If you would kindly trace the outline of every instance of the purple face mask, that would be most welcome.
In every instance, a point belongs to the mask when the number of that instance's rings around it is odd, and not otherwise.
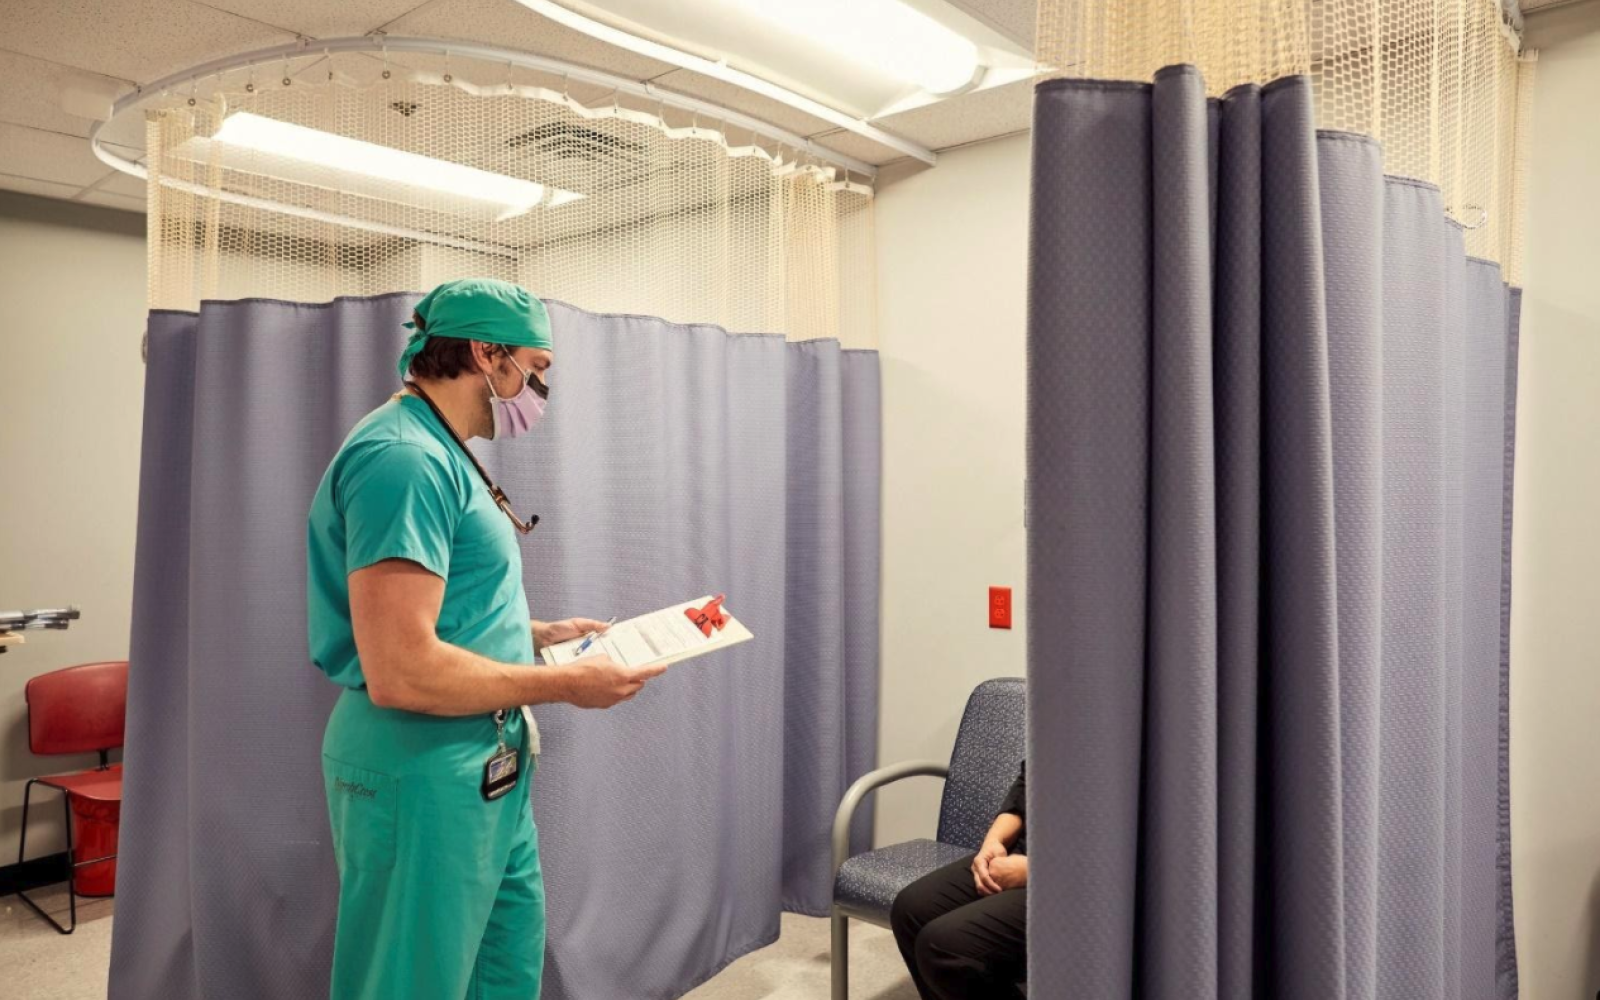
[[[492,381],[485,376],[490,392],[490,403],[493,419],[493,439],[514,438],[529,432],[541,419],[546,408],[548,389],[543,395],[532,388],[533,374],[525,371],[508,355],[508,359],[523,377],[522,387],[515,396],[508,398],[497,397]]]

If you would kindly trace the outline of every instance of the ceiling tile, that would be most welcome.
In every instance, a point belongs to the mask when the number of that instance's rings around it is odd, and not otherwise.
[[[462,39],[552,57],[636,80],[651,79],[673,70],[674,66],[640,56],[595,39],[543,17],[510,0],[437,0],[398,20],[385,29],[389,34]]]
[[[1022,80],[989,89],[963,95],[934,104],[877,120],[875,124],[933,150],[937,150],[1031,129],[1033,105],[1033,81]]]
[[[263,21],[319,39],[362,35],[382,27],[421,6],[426,0],[341,0],[331,3],[326,0],[275,0],[267,5],[246,0],[205,0],[208,6],[249,18]]]
[[[145,214],[149,207],[146,198],[142,195],[135,197],[100,190],[89,193],[75,200],[87,203]]]
[[[107,168],[93,155],[87,142],[80,138],[9,124],[0,124],[0,173],[75,185],[80,188],[93,183],[105,175]]]
[[[50,62],[6,51],[0,50],[0,121],[78,136],[86,136],[93,121],[62,111],[62,93],[66,86],[85,77],[84,73]]]
[[[1028,49],[1033,49],[1036,34],[1037,0],[943,0],[951,5],[965,12]]]
[[[16,176],[0,173],[0,189],[65,200],[69,200],[79,192],[80,188],[76,186]]]
[[[208,60],[294,40],[294,34],[189,0],[141,0],[137,2],[95,2],[91,0],[6,0],[4,49],[127,80],[147,82]]]
[[[146,190],[146,181],[142,178],[137,177],[117,171],[112,171],[96,187],[97,191],[105,192],[144,199]]]

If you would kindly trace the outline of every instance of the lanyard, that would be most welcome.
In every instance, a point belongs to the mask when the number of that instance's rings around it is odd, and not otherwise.
[[[488,489],[491,497],[498,507],[506,514],[518,531],[524,534],[530,533],[539,521],[538,515],[532,515],[526,523],[516,516],[504,491],[491,480],[487,472],[471,450],[466,445],[444,414],[421,387],[414,382],[408,381],[404,385],[427,405],[447,431],[463,453],[469,459]]]

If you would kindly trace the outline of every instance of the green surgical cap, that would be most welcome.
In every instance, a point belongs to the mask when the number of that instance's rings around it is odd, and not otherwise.
[[[397,365],[402,380],[407,376],[411,362],[431,337],[448,337],[510,346],[550,349],[552,345],[550,321],[543,302],[518,285],[496,279],[477,278],[451,281],[439,285],[415,306],[414,311],[423,321],[423,330],[410,321],[403,325],[413,331]]]

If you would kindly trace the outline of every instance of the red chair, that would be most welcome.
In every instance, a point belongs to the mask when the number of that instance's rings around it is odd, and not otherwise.
[[[111,854],[83,860],[75,855],[73,843],[73,805],[87,815],[121,806],[122,765],[108,763],[109,750],[123,746],[126,708],[128,667],[126,660],[72,666],[32,678],[26,685],[30,749],[36,756],[98,752],[101,764],[93,769],[32,779],[26,785],[18,859],[19,866],[24,860],[32,786],[40,784],[62,791],[67,841],[70,924],[65,928],[19,889],[19,898],[64,935],[75,931],[78,869],[115,861],[115,827],[100,823],[94,841],[108,841]]]

